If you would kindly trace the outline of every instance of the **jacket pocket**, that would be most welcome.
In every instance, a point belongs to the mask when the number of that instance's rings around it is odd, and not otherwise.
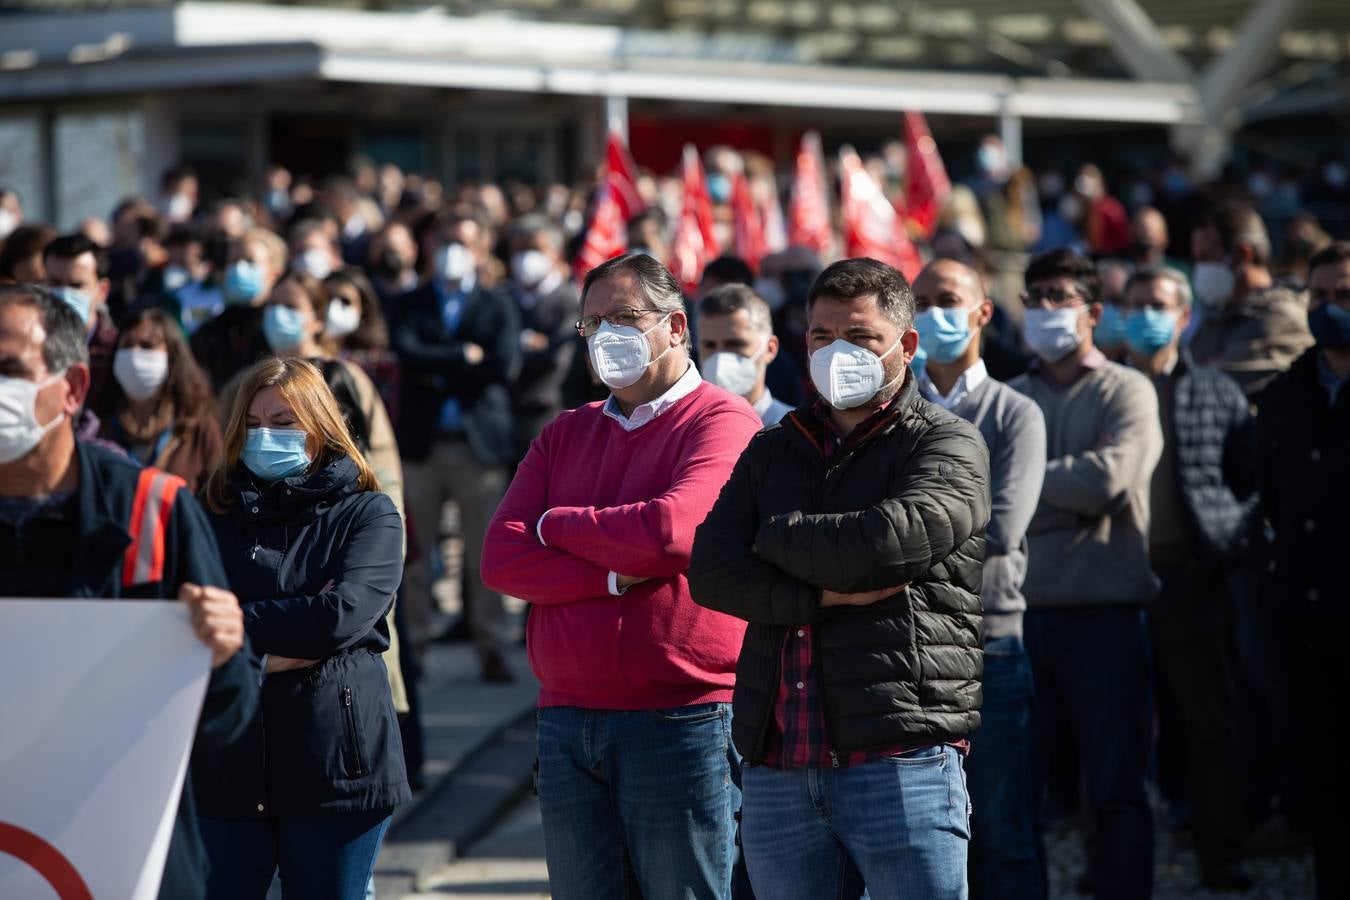
[[[351,686],[343,685],[339,694],[341,700],[345,742],[343,757],[346,777],[353,779],[363,777],[369,772],[369,768],[359,710],[356,705],[355,693]]]

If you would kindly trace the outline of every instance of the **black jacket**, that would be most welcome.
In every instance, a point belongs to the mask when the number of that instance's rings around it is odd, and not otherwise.
[[[984,555],[984,530],[990,515],[988,451],[975,426],[919,398],[912,375],[888,416],[826,465],[821,443],[822,425],[805,405],[753,438],[707,519],[697,531],[689,571],[692,597],[700,604],[749,621],[737,670],[733,722],[734,742],[751,765],[760,762],[780,675],[781,655],[789,627],[811,624],[831,748],[841,753],[926,739],[940,741],[965,737],[979,725],[982,631],[979,595]],[[907,584],[910,588],[868,607],[821,608],[821,590],[860,592]]]
[[[442,313],[440,296],[434,283],[429,282],[390,304],[397,314],[391,330],[391,347],[401,360],[403,375],[398,441],[404,458],[412,462],[425,459],[437,434],[444,401],[453,398],[460,402],[464,437],[477,458],[483,465],[501,465],[513,460],[516,450],[509,387],[520,362],[520,324],[513,300],[499,292],[476,287],[469,293],[455,334],[448,333]],[[476,344],[485,352],[482,361],[473,365],[466,360],[465,345]]]
[[[62,537],[56,546],[43,539],[41,523],[28,523],[22,540],[7,523],[0,524],[0,542],[8,551],[42,555],[66,562],[64,567],[48,567],[62,576],[45,587],[28,583],[26,589],[51,597],[175,599],[182,583],[227,587],[225,575],[206,515],[186,490],[178,491],[166,529],[162,580],[125,588],[122,583],[124,555],[132,540],[128,525],[141,467],[123,456],[93,445],[76,442],[79,483],[70,511],[74,526],[74,543],[69,542],[69,533],[47,526],[49,535]],[[242,734],[258,708],[258,659],[246,648],[211,673],[194,743],[197,752],[225,745]],[[163,900],[195,900],[204,896],[208,860],[198,832],[193,791],[189,785],[182,792],[159,894]],[[97,775],[96,766],[87,771],[70,773],[72,778]]]
[[[238,372],[270,353],[262,332],[262,308],[253,306],[227,306],[217,317],[203,324],[191,337],[190,347],[198,363],[208,375],[213,388],[218,391]]]
[[[1346,461],[1350,459],[1350,388],[1342,388],[1334,406],[1319,379],[1319,351],[1315,346],[1298,359],[1288,372],[1276,378],[1261,397],[1257,423],[1261,511],[1275,536],[1269,591],[1273,598],[1286,604],[1290,622],[1298,622],[1300,631],[1317,627],[1318,620],[1295,617],[1297,609],[1311,613],[1330,607],[1344,613],[1350,606],[1350,566],[1346,562],[1345,515],[1350,506],[1350,479],[1346,473]]]
[[[240,465],[231,483],[234,500],[227,512],[211,516],[232,589],[244,606],[246,629],[257,653],[320,660],[314,667],[266,675],[260,711],[243,736],[225,748],[194,755],[197,792],[204,814],[221,818],[260,818],[388,809],[410,798],[398,728],[381,653],[390,646],[385,617],[401,579],[403,529],[398,512],[385,494],[357,489],[355,463],[340,456],[312,472],[265,486]]]
[[[562,396],[563,385],[578,347],[574,326],[579,314],[579,294],[570,281],[565,281],[553,290],[540,295],[518,292],[514,300],[520,308],[521,327],[549,336],[549,345],[543,349],[522,350],[520,371],[511,387],[512,404],[517,420],[519,452],[522,456],[542,428],[564,408]]]
[[[1196,366],[1189,354],[1184,351],[1173,374],[1173,447],[1182,499],[1194,526],[1201,556],[1212,562],[1227,564],[1235,562],[1246,548],[1251,515],[1255,506],[1254,445],[1254,423],[1246,395],[1235,380],[1217,369]]]

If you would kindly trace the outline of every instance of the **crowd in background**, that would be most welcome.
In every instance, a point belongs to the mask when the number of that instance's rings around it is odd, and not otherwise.
[[[456,605],[490,682],[513,679],[501,650],[521,632],[507,599],[485,588],[477,569],[490,519],[528,445],[559,412],[609,395],[588,369],[573,261],[586,236],[594,186],[444,183],[359,159],[348,172],[313,180],[274,166],[250,195],[204,197],[191,169],[165,171],[156,196],[131,198],[68,234],[26,219],[14,193],[0,190],[0,280],[53,286],[86,323],[92,382],[76,433],[182,477],[198,492],[222,456],[223,417],[244,370],[264,355],[301,356],[318,365],[379,483],[408,521],[407,561],[389,656],[400,711],[410,780],[419,782],[416,672],[429,641],[445,637]],[[1350,340],[1343,318],[1316,336],[1308,328],[1310,260],[1324,268],[1314,301],[1343,311],[1350,296],[1349,253],[1301,209],[1301,193],[1350,202],[1344,166],[1331,161],[1307,182],[1260,167],[1197,186],[1177,161],[1112,186],[1093,163],[1038,171],[1011,165],[997,137],[980,142],[973,176],[952,188],[929,236],[916,235],[923,256],[956,260],[975,268],[993,305],[980,353],[993,380],[1012,381],[1040,354],[1022,338],[1025,310],[1057,307],[1059,295],[1021,301],[1030,257],[1067,247],[1096,263],[1078,274],[1064,263],[1050,275],[1093,288],[1084,300],[1104,304],[1094,343],[1111,361],[1146,360],[1175,336],[1185,365],[1213,366],[1224,375],[1182,398],[1162,392],[1163,436],[1158,473],[1185,496],[1185,508],[1154,499],[1154,517],[1177,524],[1176,533],[1145,535],[1166,596],[1186,598],[1186,619],[1154,622],[1153,653],[1135,689],[1148,705],[1149,773],[1176,829],[1195,829],[1215,884],[1242,887],[1241,846],[1255,825],[1274,819],[1295,842],[1327,826],[1319,756],[1338,751],[1345,718],[1328,683],[1332,662],[1298,653],[1335,654],[1350,596],[1336,553],[1346,534],[1329,499],[1345,495],[1346,375],[1316,353],[1333,331]],[[748,284],[769,306],[773,351],[760,387],[728,377],[754,403],[766,389],[786,410],[812,399],[806,336],[806,293],[830,258],[781,238],[758,260],[727,254],[711,262],[686,302],[692,311],[718,285]],[[643,172],[636,181],[647,210],[627,222],[628,247],[669,265],[682,196],[680,178]],[[770,162],[717,147],[704,155],[719,245],[736,248],[731,175],[743,170],[758,196],[783,189]],[[1054,748],[1046,814],[1066,817],[1119,799],[1083,794],[1078,774],[1093,765],[1090,733]],[[898,144],[863,162],[889,196],[899,191],[906,159]],[[1154,296],[1130,279],[1139,271],[1181,273]],[[1136,577],[1108,558],[1078,575],[1087,580]],[[1130,828],[1100,817],[1092,841],[1127,840]],[[1202,592],[1186,564],[1199,545],[1210,562]],[[695,360],[727,350],[716,340],[701,341],[694,316]],[[1058,713],[1064,728],[1088,727],[1069,709]],[[1191,727],[1197,714],[1219,720],[1208,730]],[[1208,685],[1202,697],[1184,695],[1197,680]]]

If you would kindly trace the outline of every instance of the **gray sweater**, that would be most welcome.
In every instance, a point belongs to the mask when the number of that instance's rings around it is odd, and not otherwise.
[[[1046,458],[1046,435],[1044,417],[1036,404],[1007,385],[988,378],[952,408],[952,412],[976,425],[988,446],[990,459],[991,518],[986,531],[986,555],[981,596],[986,640],[1008,636],[1021,636],[1023,613],[1027,605],[1021,591],[1028,564],[1027,530],[1040,498]]]
[[[1148,560],[1149,503],[1151,480],[1163,446],[1156,390],[1145,375],[1112,362],[1087,371],[1069,387],[1057,386],[1035,372],[1020,376],[1009,384],[1038,403],[1046,420],[1048,457],[1040,503],[1029,527],[1029,562],[1024,591],[1030,609],[1147,603],[1156,595],[1159,586]]]

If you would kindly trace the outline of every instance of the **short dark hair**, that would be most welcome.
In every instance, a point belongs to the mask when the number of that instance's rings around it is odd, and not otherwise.
[[[165,247],[184,246],[192,244],[205,244],[202,230],[189,223],[180,223],[172,226],[169,230],[164,242]]]
[[[700,318],[707,316],[731,315],[742,310],[746,311],[752,327],[761,332],[771,334],[773,330],[771,312],[767,303],[751,288],[744,284],[723,284],[708,293],[698,304],[698,311]]]
[[[1271,249],[1269,235],[1263,220],[1257,211],[1250,205],[1234,201],[1224,201],[1209,208],[1197,223],[1200,228],[1210,227],[1214,228],[1226,253],[1232,251],[1238,242],[1248,243],[1253,249],[1253,261],[1256,265],[1265,266],[1269,264]]]
[[[1061,277],[1070,279],[1077,282],[1090,303],[1102,303],[1102,282],[1096,268],[1090,259],[1066,247],[1060,247],[1032,258],[1025,272],[1025,283],[1029,285],[1037,281]]]
[[[19,263],[29,260],[33,256],[41,254],[57,234],[53,228],[44,224],[27,224],[16,227],[0,245],[0,279],[13,279],[15,270]]]
[[[82,233],[77,232],[56,237],[44,247],[43,257],[44,261],[54,258],[74,260],[88,252],[94,256],[98,278],[108,277],[108,256],[106,250]]]
[[[703,278],[713,278],[722,284],[729,284],[752,285],[754,281],[754,274],[749,265],[741,258],[731,255],[723,255],[709,262],[704,269]]]
[[[1317,268],[1328,265],[1339,265],[1350,260],[1350,241],[1336,241],[1314,254],[1308,262],[1307,274],[1309,279]]]
[[[830,265],[817,276],[810,289],[807,300],[808,311],[821,296],[839,300],[851,300],[875,294],[879,306],[885,315],[903,331],[912,327],[914,319],[914,296],[911,286],[903,274],[893,267],[874,259],[864,257],[841,260]]]
[[[51,374],[64,371],[76,363],[88,363],[87,327],[72,307],[46,287],[31,285],[0,285],[0,308],[16,305],[38,308],[46,335],[43,347],[43,361]]]

